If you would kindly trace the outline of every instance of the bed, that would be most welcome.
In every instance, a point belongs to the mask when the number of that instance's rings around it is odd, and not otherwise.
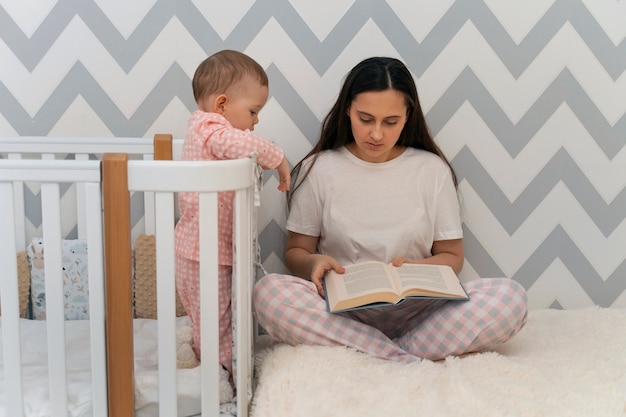
[[[182,141],[172,141],[169,135],[157,135],[154,140],[139,138],[94,139],[30,138],[0,139],[0,235],[16,237],[0,241],[0,263],[4,266],[0,289],[0,305],[2,309],[0,405],[0,415],[104,416],[157,415],[235,415],[246,416],[252,389],[250,287],[252,283],[252,195],[254,187],[254,162],[250,160],[190,163],[152,160],[177,158]],[[203,349],[203,365],[192,369],[176,369],[176,329],[190,324],[174,297],[173,263],[174,191],[201,191],[208,212],[215,214],[215,190],[237,189],[237,265],[235,269],[237,298],[237,402],[219,405],[217,396],[217,347]],[[146,307],[155,317],[137,318],[140,297],[137,290],[138,264],[156,271],[144,286],[156,288],[155,298]],[[41,229],[29,224],[24,215],[29,194],[42,194]],[[208,348],[215,328],[210,325],[212,292],[209,286],[203,286],[203,319],[207,326],[203,333]],[[210,253],[217,243],[214,233],[214,215],[207,215],[203,222],[201,243]],[[38,288],[45,290],[45,297],[33,299],[31,277],[35,263],[44,273]],[[38,320],[24,318],[44,298],[46,315]],[[203,260],[202,274],[210,276],[217,264],[214,258]],[[138,252],[136,244],[146,236],[153,237],[148,247]],[[65,224],[68,210],[76,222],[69,227]],[[190,175],[213,180],[189,182]],[[81,306],[75,290],[81,286],[83,291]],[[137,258],[143,253],[151,251],[150,260]]]

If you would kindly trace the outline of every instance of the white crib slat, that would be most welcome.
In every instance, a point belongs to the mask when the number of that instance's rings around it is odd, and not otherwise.
[[[179,139],[173,139],[172,142],[172,159],[175,160],[181,160],[182,158],[182,153],[184,141],[184,139],[177,138]]]
[[[217,193],[199,193],[199,250],[202,255],[200,265],[200,321],[202,326],[201,335],[201,379],[202,383],[201,396],[202,400],[201,405],[202,416],[219,416],[219,343],[215,342],[219,340],[218,311],[219,298],[218,293],[218,232]]]
[[[85,239],[87,236],[86,214],[86,210],[85,189],[86,185],[83,183],[79,183],[75,184],[75,188],[76,186],[77,223],[78,239]],[[75,157],[76,160],[89,160],[89,154],[76,154]]]
[[[16,245],[19,251],[25,249],[26,245],[25,213],[24,202],[24,183],[20,181],[13,182],[14,194],[14,208],[16,216],[15,219],[15,227]],[[8,159],[17,160],[22,159],[20,153],[8,153]]]
[[[92,382],[92,405],[93,417],[108,417],[106,357],[104,276],[102,211],[101,200],[101,188],[99,183],[89,183],[84,185],[84,191],[85,227],[90,231],[87,235],[88,255],[89,297],[90,331]]]
[[[248,417],[248,405],[252,396],[253,362],[252,364],[253,328],[251,296],[255,278],[252,274],[254,257],[252,245],[253,238],[251,234],[252,228],[252,189],[237,190],[235,202],[235,223],[237,227],[235,231],[235,249],[234,288],[236,304],[235,311],[236,334],[234,335],[237,348],[235,353],[237,361],[236,378],[238,417]]]
[[[26,219],[24,203],[24,183],[15,181],[13,185],[14,191],[14,209],[16,214],[15,223],[15,227],[16,245],[19,251],[26,248],[26,232],[25,219]]]
[[[174,194],[170,192],[155,193],[155,202],[157,209],[156,218],[157,303],[158,333],[159,416],[177,416],[177,375],[176,352],[176,338],[171,336],[176,334],[176,319],[175,294],[174,221]]]
[[[83,239],[87,238],[87,223],[86,216],[87,216],[85,204],[85,183],[75,183],[76,191],[76,206],[77,236],[79,239]]]
[[[42,183],[41,187],[43,232],[45,260],[44,270],[45,276],[47,333],[48,351],[48,368],[51,416],[68,416],[67,401],[67,390],[64,317],[64,298],[62,278],[61,221],[59,183]]]
[[[144,198],[144,217],[145,233],[150,235],[155,233],[155,197],[154,192],[149,191],[145,191],[143,196]],[[154,155],[144,155],[143,160],[154,160]]]
[[[8,416],[20,416],[24,414],[21,360],[21,346],[19,318],[18,283],[16,257],[17,248],[13,239],[1,238],[0,243],[0,265],[3,265],[3,277],[0,281],[0,302],[2,306],[2,332],[4,364],[5,400]],[[14,197],[12,183],[0,183],[0,236],[11,236],[16,234],[15,225],[15,214],[13,201]]]

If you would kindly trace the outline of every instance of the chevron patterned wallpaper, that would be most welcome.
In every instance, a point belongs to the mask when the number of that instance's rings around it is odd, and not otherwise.
[[[526,286],[532,307],[576,308],[592,304],[626,307],[626,0],[538,0],[518,1],[486,0],[258,0],[215,1],[187,0],[0,0],[0,136],[31,135],[110,136],[147,136],[169,132],[184,137],[187,116],[195,109],[189,82],[198,63],[208,55],[223,48],[240,49],[257,59],[270,74],[270,98],[256,130],[284,147],[292,164],[298,161],[316,141],[320,120],[333,102],[344,75],[358,61],[373,54],[399,57],[407,63],[415,77],[431,130],[458,171],[465,220],[466,262],[462,278],[508,276]],[[268,173],[259,218],[263,261],[268,270],[282,271],[284,203],[276,189],[276,178]]]

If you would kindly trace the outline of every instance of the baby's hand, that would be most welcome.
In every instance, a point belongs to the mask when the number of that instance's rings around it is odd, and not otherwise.
[[[290,188],[290,184],[291,180],[290,175],[290,170],[288,162],[286,158],[283,159],[276,169],[277,169],[279,180],[278,190],[282,192],[288,191]]]

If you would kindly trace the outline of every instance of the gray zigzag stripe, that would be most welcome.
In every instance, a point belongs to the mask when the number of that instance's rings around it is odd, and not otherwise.
[[[467,224],[463,223],[463,238],[464,254],[467,261],[476,271],[480,277],[505,277],[504,273],[490,255],[473,233]]]
[[[512,157],[516,157],[563,102],[568,105],[606,155],[611,159],[626,145],[626,113],[612,128],[569,70],[564,69],[533,104],[516,125],[513,124],[471,69],[467,67],[449,87],[426,115],[432,133],[436,135],[458,110],[461,105],[467,101],[471,104]]]
[[[33,121],[5,90],[0,89],[0,107],[6,116],[17,108],[14,114],[23,115],[16,128],[21,134],[46,134],[80,92],[92,107],[106,109],[105,113],[100,115],[107,125],[118,135],[141,135],[176,93],[177,85],[189,85],[189,79],[175,63],[129,121],[126,119],[81,64],[77,63],[44,105]],[[554,94],[547,94],[550,86],[529,112],[533,117],[526,115],[517,127],[524,125],[524,129],[515,129],[483,87],[472,90],[469,97],[465,97],[464,86],[482,86],[475,76],[468,70],[461,75],[427,115],[435,133],[442,127],[438,120],[448,120],[463,100],[468,99],[481,115],[490,115],[485,121],[500,138],[512,137],[517,141],[507,143],[526,143],[545,121],[536,119],[542,115],[545,120],[565,99],[576,112],[583,123],[601,143],[624,147],[624,142],[617,139],[617,130],[626,131],[626,115],[611,129],[597,113],[593,119],[595,109],[580,87],[577,100],[555,96],[562,88],[554,87]],[[547,173],[555,165],[550,164],[541,171],[550,181],[540,176],[532,182],[537,185],[527,189],[519,201],[533,201],[523,207],[517,204],[510,211],[510,204],[472,155],[464,172],[483,179],[470,181],[478,189],[487,187],[487,191],[479,192],[483,198],[490,195],[490,207],[495,208],[495,213],[506,229],[511,233],[516,230],[533,208],[561,177],[559,172]],[[567,184],[590,214],[595,214],[595,221],[605,235],[609,234],[620,221],[615,214],[626,207],[624,192],[608,207],[602,205],[602,200],[568,155],[566,159],[568,170],[564,179],[572,178]],[[276,79],[273,83],[277,100],[283,103],[282,94],[286,95],[284,104],[287,112],[298,106],[298,115],[306,105],[299,100],[293,89],[276,68],[271,66],[270,71]],[[567,83],[570,88],[577,83],[568,71],[564,71],[555,83]],[[310,111],[306,117],[311,130],[317,121]],[[190,93],[183,98],[190,110],[194,105]],[[459,153],[453,162],[462,169],[463,159]],[[523,130],[532,132],[521,138],[516,133]],[[595,195],[595,199],[587,200],[584,195]],[[601,142],[608,137],[615,140]],[[159,103],[163,103],[160,108],[155,106]],[[609,146],[604,145],[605,153]],[[310,131],[307,136],[312,137]]]
[[[126,118],[116,105],[81,63],[77,62],[55,89],[33,118],[28,114],[1,82],[0,85],[0,111],[20,135],[46,135],[64,113],[78,95],[81,95],[109,129],[117,136],[142,136],[161,113],[173,97],[178,97],[190,111],[195,110],[196,106],[191,90],[191,81],[177,63],[173,64],[130,118]],[[282,106],[306,137],[313,143],[318,135],[320,122],[304,101],[273,63],[267,70],[272,85],[271,89],[272,95]]]
[[[208,54],[223,48],[245,49],[264,24],[271,18],[275,18],[320,74],[326,71],[366,22],[371,19],[382,28],[389,40],[418,75],[422,73],[469,19],[474,24],[514,76],[518,78],[564,23],[570,22],[584,40],[613,79],[617,79],[626,67],[626,41],[615,46],[580,0],[557,0],[518,46],[490,10],[481,0],[459,0],[452,5],[421,44],[417,43],[390,6],[384,1],[364,0],[353,3],[323,42],[319,41],[288,0],[260,0],[255,3],[225,40],[221,39],[190,1],[158,0],[128,39],[124,39],[104,14],[94,3],[77,0],[60,0],[29,40],[1,6],[0,8],[0,36],[27,67],[33,69],[74,16],[79,15],[126,72],[132,68],[171,18],[176,16]]]
[[[112,132],[116,136],[142,136],[175,95],[192,111],[196,106],[191,93],[190,80],[177,63],[173,64],[130,118],[126,118],[116,105],[81,63],[77,62],[55,89],[34,117],[30,116],[10,93],[2,83],[0,83],[0,111],[20,135],[46,135],[62,116],[78,95],[82,96],[99,117]],[[185,84],[186,88],[180,86]]]
[[[512,123],[470,68],[466,68],[452,84],[430,110],[426,116],[433,134],[437,134],[465,101],[469,101],[513,158],[523,149],[559,106],[565,102],[573,111],[608,157],[613,158],[626,144],[626,114],[614,126],[610,126],[591,100],[568,70],[562,71],[516,125]],[[33,119],[0,82],[0,111],[20,135],[46,135],[79,94],[88,102],[108,128],[117,136],[141,136],[161,113],[174,96],[178,97],[191,112],[196,106],[191,93],[190,80],[178,64],[174,63],[128,120],[79,61],[78,61],[53,92]],[[273,63],[268,69],[272,86],[272,95],[295,122],[311,143],[315,143],[319,129],[319,120]]]
[[[41,206],[40,193],[35,194],[30,191],[31,190],[24,186],[24,199],[25,215],[33,225],[37,228],[42,224],[42,213]]]
[[[284,253],[287,236],[287,234],[275,220],[271,220],[262,231],[259,232],[259,242],[261,249],[261,259],[263,263],[274,252],[280,259],[282,259]]]
[[[123,37],[97,5],[93,1],[70,0],[59,0],[29,40],[2,7],[0,7],[0,35],[29,70],[34,69],[41,59],[73,18],[77,15],[81,18],[103,45],[117,61],[122,68],[128,71],[135,65],[137,61],[160,33],[169,20],[175,15],[175,1],[169,0],[158,0],[135,30],[127,40]]]
[[[290,118],[313,146],[317,139],[320,129],[320,121],[308,106],[306,102],[301,98],[293,87],[273,63],[267,68],[267,73],[270,80],[270,93],[288,114]]]
[[[604,235],[606,238],[622,223],[626,210],[626,188],[622,190],[609,204],[604,203],[603,199],[574,161],[564,149],[560,149],[547,163],[512,204],[468,148],[464,147],[451,162],[455,168],[459,181],[464,180],[468,181],[509,234],[513,234],[559,182],[563,182]]]
[[[41,192],[33,193],[28,187],[24,187],[24,205],[25,215],[35,228],[38,228],[42,223],[41,194]],[[59,195],[62,199],[69,188],[70,184],[61,183],[59,186]]]
[[[626,288],[626,282],[623,278],[626,274],[626,260],[621,263],[604,282],[561,226],[557,226],[528,259],[524,263],[522,267],[511,277],[529,289],[554,260],[559,259],[565,265],[594,303],[608,308]]]

